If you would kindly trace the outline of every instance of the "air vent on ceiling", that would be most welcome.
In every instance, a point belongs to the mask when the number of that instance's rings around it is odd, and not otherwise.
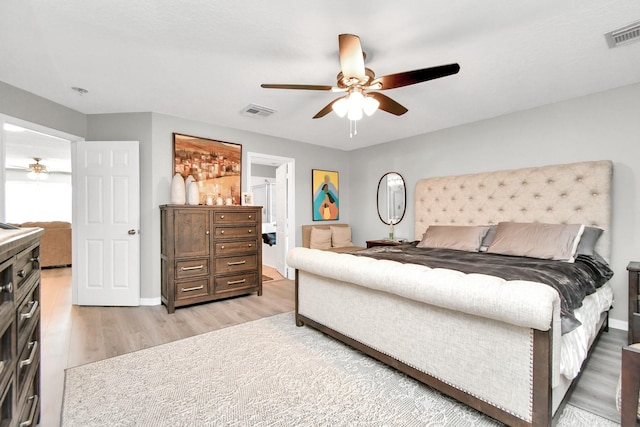
[[[638,41],[640,41],[640,21],[631,24],[626,26],[622,28],[615,30],[604,35],[610,48],[612,48],[627,44]]]
[[[254,104],[250,104],[242,110],[241,114],[245,116],[257,118],[265,118],[271,115],[276,112],[276,110],[261,106]]]

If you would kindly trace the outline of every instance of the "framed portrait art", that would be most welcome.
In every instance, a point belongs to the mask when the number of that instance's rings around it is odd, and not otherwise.
[[[173,161],[174,173],[180,173],[185,180],[189,175],[193,177],[199,188],[200,204],[205,204],[204,202],[209,196],[214,200],[224,200],[226,204],[241,205],[241,182],[242,148],[241,144],[226,142],[193,136],[173,133]]]
[[[312,169],[312,190],[313,212],[313,220],[318,221],[339,220],[339,172],[326,170]]]

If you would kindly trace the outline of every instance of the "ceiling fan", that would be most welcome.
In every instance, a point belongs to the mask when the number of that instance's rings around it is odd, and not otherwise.
[[[316,114],[313,119],[322,118],[333,110],[341,117],[347,116],[352,122],[361,119],[363,112],[369,116],[379,109],[398,116],[406,113],[408,109],[384,94],[374,91],[398,88],[455,74],[460,70],[460,66],[456,63],[392,74],[377,78],[372,70],[364,66],[365,54],[362,50],[359,37],[351,34],[339,34],[339,53],[341,70],[337,76],[337,86],[321,85],[291,84],[262,84],[261,87],[272,89],[314,90],[340,92],[348,92],[345,96],[335,99]]]
[[[50,172],[51,172],[47,167],[47,166],[41,163],[42,158],[38,157],[34,157],[33,159],[35,163],[28,164],[28,167],[20,166],[8,166],[7,169],[12,170],[22,170],[28,172],[27,174],[28,178],[36,180],[42,180],[47,179]]]

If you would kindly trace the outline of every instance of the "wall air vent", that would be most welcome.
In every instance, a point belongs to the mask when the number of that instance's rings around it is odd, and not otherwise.
[[[640,41],[640,21],[636,22],[619,29],[610,32],[605,35],[609,48],[612,48],[628,44],[634,42]]]
[[[259,118],[263,119],[271,115],[276,112],[276,110],[261,106],[254,104],[250,104],[241,111],[241,114],[248,117]]]

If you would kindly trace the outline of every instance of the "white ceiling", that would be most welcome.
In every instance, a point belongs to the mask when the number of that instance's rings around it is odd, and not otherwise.
[[[640,82],[640,42],[609,50],[603,34],[640,19],[640,0],[462,0],[446,2],[431,0],[379,1],[363,0],[306,2],[298,0],[187,1],[127,0],[1,0],[0,5],[0,80],[86,114],[151,111],[283,138],[347,150],[382,143]],[[340,33],[358,34],[367,55],[366,66],[374,70],[377,76],[456,62],[462,67],[457,75],[383,92],[410,110],[400,118],[381,111],[358,122],[358,135],[349,139],[349,122],[332,114],[313,121],[312,116],[340,94],[328,92],[262,89],[260,83],[283,83],[334,85],[339,68],[337,38]],[[278,111],[264,120],[242,116],[240,112],[251,102]],[[72,87],[86,88],[90,93],[80,96]]]

